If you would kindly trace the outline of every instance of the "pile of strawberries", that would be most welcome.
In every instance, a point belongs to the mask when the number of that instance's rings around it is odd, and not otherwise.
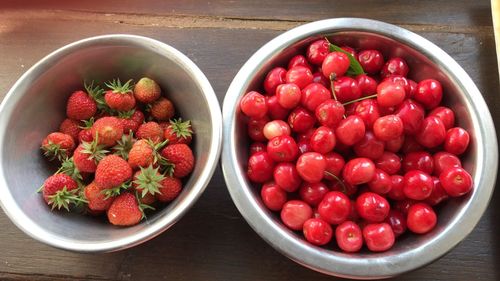
[[[42,142],[41,148],[50,161],[57,160],[61,164],[56,173],[47,179],[39,190],[43,195],[45,202],[54,209],[64,208],[69,211],[82,211],[87,214],[98,215],[106,213],[109,221],[112,225],[128,226],[137,224],[144,218],[146,209],[154,210],[156,205],[174,200],[182,190],[182,179],[190,174],[194,167],[194,156],[190,146],[193,132],[190,121],[184,121],[180,118],[174,119],[176,115],[174,104],[162,94],[160,86],[153,80],[145,77],[140,79],[134,86],[131,79],[124,84],[118,79],[105,84],[106,90],[93,83],[85,86],[85,91],[75,91],[68,99],[66,109],[66,118],[61,124],[58,132],[52,132]]]

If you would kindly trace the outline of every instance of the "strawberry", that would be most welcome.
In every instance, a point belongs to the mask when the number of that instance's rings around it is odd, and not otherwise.
[[[97,105],[93,98],[83,91],[77,91],[72,93],[67,102],[66,113],[67,117],[76,120],[84,120],[88,119],[92,117],[96,114],[97,109]]]
[[[96,120],[94,124],[91,129],[93,138],[95,139],[97,134],[99,139],[99,144],[102,144],[107,147],[113,146],[122,137],[123,133],[123,127],[122,123],[119,118],[115,117],[103,117],[97,120]]]
[[[66,134],[70,135],[76,143],[78,139],[79,132],[81,131],[79,121],[67,118],[60,124],[59,131]]]
[[[162,129],[164,131],[170,124],[170,122],[168,121],[160,121],[162,122],[158,122],[158,123]]]
[[[117,143],[112,149],[113,153],[120,156],[121,157],[126,160],[128,160],[129,155],[130,151],[132,148],[135,140],[133,138],[133,133],[131,132],[128,134],[123,134],[121,139],[117,141]]]
[[[81,130],[78,135],[78,141],[81,142],[85,141],[86,142],[91,142],[93,139],[91,129],[94,123],[94,117],[92,117],[88,120],[83,120],[84,125],[79,127],[83,130]]]
[[[139,127],[144,121],[144,115],[141,111],[137,109],[133,109],[132,111],[129,111],[125,113],[127,114],[119,113],[124,129],[124,132],[127,133],[131,130],[134,134],[135,133]]]
[[[109,189],[120,186],[127,181],[131,179],[132,175],[132,169],[128,163],[122,158],[116,155],[107,155],[98,163],[95,174],[95,183],[104,189]]]
[[[84,188],[84,194],[88,202],[88,209],[92,210],[93,211],[104,211],[108,210],[112,203],[115,198],[113,197],[106,198],[106,196],[103,192],[104,189],[103,189],[93,182],[92,182]]]
[[[135,85],[134,90],[134,97],[139,101],[143,103],[148,104],[153,102],[159,98],[161,94],[161,90],[158,84],[153,80],[149,78],[145,77],[139,80]]]
[[[188,145],[184,144],[174,144],[166,146],[162,151],[160,156],[164,157],[168,161],[174,165],[173,174],[175,177],[182,178],[188,175],[193,170],[195,161],[193,153],[191,149]]]
[[[41,148],[44,152],[44,155],[50,159],[51,161],[57,158],[61,161],[65,159],[70,156],[75,146],[74,140],[70,135],[59,132],[55,132],[49,134],[42,142]]]
[[[128,162],[132,169],[135,169],[139,167],[146,167],[153,164],[154,158],[154,153],[153,148],[146,140],[141,139],[135,142],[130,151],[128,156]]]
[[[150,111],[152,117],[159,121],[165,121],[171,119],[175,114],[175,109],[172,102],[168,99],[164,97],[160,97],[159,99],[154,102],[151,106]]]
[[[105,157],[105,153],[110,151],[104,150],[104,146],[97,143],[98,139],[97,138],[91,142],[82,142],[76,149],[73,156],[73,159],[75,166],[79,171],[89,173],[94,173],[97,167],[97,163]]]
[[[104,98],[107,105],[112,109],[119,111],[128,111],[134,108],[136,103],[130,84],[132,80],[127,81],[123,86],[119,79],[110,82],[105,85],[110,89],[105,92]]]
[[[114,225],[123,226],[130,226],[139,223],[143,216],[143,212],[141,210],[136,198],[133,194],[127,192],[119,195],[112,203],[110,207],[107,211],[107,216],[110,223]]]
[[[151,204],[156,201],[155,194],[160,193],[159,189],[161,186],[161,182],[166,178],[161,174],[159,173],[158,168],[153,168],[151,165],[146,168],[141,167],[139,171],[134,174],[134,178],[133,185],[136,191],[138,191],[138,197],[142,203],[147,204]]]
[[[85,200],[79,197],[79,191],[77,182],[69,176],[65,174],[56,174],[49,177],[44,183],[42,187],[42,191],[43,197],[47,204],[53,208],[51,209],[59,209],[64,208],[69,211],[69,204],[76,204],[79,202],[85,202]]]
[[[193,131],[192,130],[191,123],[189,120],[184,122],[183,123],[181,117],[177,120],[173,119],[164,131],[164,138],[167,139],[169,144],[173,144],[182,143],[189,145],[191,143]]]
[[[158,123],[152,121],[142,124],[138,129],[136,135],[138,139],[151,139],[154,143],[158,143],[162,141],[163,139],[163,131]]]
[[[173,177],[164,177],[166,178],[160,182],[161,186],[159,189],[159,193],[156,193],[156,198],[161,202],[169,202],[175,199],[180,193],[182,189],[182,183],[180,179]]]

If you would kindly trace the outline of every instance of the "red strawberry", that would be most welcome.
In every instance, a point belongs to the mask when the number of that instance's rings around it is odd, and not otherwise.
[[[163,131],[158,123],[152,121],[142,124],[138,129],[136,135],[138,139],[150,139],[155,143],[161,142],[163,139]]]
[[[180,179],[173,177],[167,177],[162,181],[161,182],[161,186],[159,189],[159,193],[156,194],[156,198],[161,202],[169,202],[173,200],[179,195],[182,190],[182,183]]]
[[[66,108],[66,114],[69,118],[77,120],[85,120],[90,118],[94,116],[97,110],[97,106],[95,101],[86,92],[82,91],[77,91],[72,94],[68,100]]]
[[[137,201],[136,197],[130,193],[126,192],[119,195],[113,202],[110,207],[107,211],[107,216],[110,223],[114,225],[125,226],[130,226],[139,223],[143,216],[142,212]]]
[[[134,95],[137,100],[143,103],[144,103],[148,104],[153,102],[159,98],[161,94],[161,90],[158,84],[153,80],[149,78],[145,77],[139,80],[136,84],[134,88]]]
[[[58,132],[54,132],[49,134],[42,142],[41,149],[44,151],[44,155],[51,160],[58,158],[61,162],[65,159],[70,156],[75,146],[74,140],[70,135]]]
[[[132,169],[128,163],[122,158],[116,155],[107,155],[98,163],[95,174],[95,183],[104,189],[110,189],[114,187],[118,187],[127,181],[131,179],[132,175]]]
[[[80,126],[79,121],[67,118],[60,124],[59,131],[63,133],[67,134],[71,136],[75,142],[78,140],[78,135],[81,130]]]
[[[193,132],[191,127],[191,123],[189,120],[184,122],[180,118],[177,120],[173,119],[164,131],[164,138],[169,140],[169,144],[183,143],[189,145],[192,139],[192,134]]]
[[[95,121],[92,127],[92,135],[95,140],[98,134],[98,143],[107,146],[107,147],[112,146],[122,137],[123,133],[123,125],[119,118],[115,117],[103,117]]]
[[[171,119],[175,114],[175,109],[173,103],[165,97],[161,97],[153,103],[150,109],[151,116],[157,120],[160,121],[165,121]]]
[[[94,139],[93,138],[91,129],[83,129],[79,132],[78,137],[78,141],[81,142],[90,142]]]
[[[79,171],[89,173],[94,173],[97,167],[97,163],[105,157],[105,155],[108,151],[104,149],[104,145],[98,145],[96,141],[90,142],[82,142],[76,149],[74,153],[73,158],[74,164]]]
[[[154,151],[152,146],[144,139],[141,139],[135,142],[130,151],[128,157],[128,162],[132,169],[135,169],[139,167],[146,167],[153,164],[154,158]]]
[[[191,149],[188,145],[184,144],[172,144],[174,145],[169,145],[162,150],[161,154],[166,160],[175,165],[173,174],[175,177],[182,178],[188,175],[193,170],[195,161],[193,153]]]
[[[106,104],[112,109],[119,111],[128,111],[134,108],[136,103],[132,90],[132,86],[130,84],[132,80],[127,81],[123,86],[119,79],[113,81],[105,84],[110,90],[106,91],[104,97]]]
[[[133,186],[138,192],[138,197],[143,204],[151,204],[156,201],[155,194],[159,194],[162,180],[166,178],[158,172],[158,168],[154,168],[150,166],[146,168],[142,168],[134,174]]]
[[[52,206],[52,209],[56,208],[59,209],[64,208],[69,211],[69,204],[84,200],[78,197],[78,186],[75,180],[74,180],[69,176],[65,174],[56,174],[49,177],[44,183],[42,188],[43,197],[47,204]]]
[[[88,208],[93,211],[104,211],[108,210],[112,203],[115,198],[113,197],[106,198],[106,196],[103,192],[104,189],[95,184],[95,182],[92,182],[84,188],[84,193],[86,198],[88,202]]]
[[[139,127],[144,121],[144,115],[140,110],[136,109],[135,109],[131,115],[121,117],[121,120],[124,128],[124,132],[127,133],[132,130],[133,133],[137,133],[136,132]]]
[[[163,130],[165,130],[170,124],[170,122],[168,121],[160,121],[162,122],[158,122],[158,123],[162,129]]]

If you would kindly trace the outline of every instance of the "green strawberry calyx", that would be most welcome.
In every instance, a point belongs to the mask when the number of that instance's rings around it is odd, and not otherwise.
[[[174,119],[170,120],[170,125],[172,130],[176,135],[179,138],[183,138],[185,139],[191,137],[193,133],[191,125],[191,121],[189,120],[183,122],[181,117],[178,119]]]
[[[83,148],[81,152],[89,155],[87,159],[96,161],[96,163],[103,159],[109,151],[104,149],[105,146],[101,144],[98,144],[98,135],[97,133],[95,139],[91,141],[93,142],[88,142],[82,141],[82,146]]]
[[[130,151],[132,148],[134,143],[133,132],[129,130],[129,134],[123,134],[120,140],[118,140],[116,145],[112,148],[114,152],[114,154],[118,155],[124,159],[124,160],[128,160],[128,156]]]
[[[128,80],[125,84],[122,85],[120,79],[115,79],[111,81],[104,84],[109,88],[109,89],[113,91],[113,93],[126,94],[134,92],[132,90],[133,87],[132,82],[133,81],[132,79]]]
[[[159,188],[162,186],[161,183],[166,177],[159,172],[159,167],[155,168],[151,165],[146,168],[140,167],[140,173],[133,182],[136,186],[136,189],[140,191],[140,198],[144,198],[148,193],[154,195],[160,193]]]
[[[42,146],[41,147],[41,148],[44,152],[44,156],[45,156],[51,161],[52,161],[57,158],[59,161],[63,161],[68,156],[68,152],[67,149],[65,149],[61,148],[60,144],[54,143],[53,142],[49,140],[47,144]]]
[[[62,207],[68,211],[71,204],[78,205],[83,203],[87,203],[89,202],[80,196],[80,189],[75,189],[68,191],[65,185],[61,190],[59,190],[54,194],[49,196],[48,204],[52,206],[52,210],[56,209],[60,210]]]

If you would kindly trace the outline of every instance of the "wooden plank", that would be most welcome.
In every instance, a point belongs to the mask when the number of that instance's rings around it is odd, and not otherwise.
[[[228,193],[219,167],[204,194],[190,212],[178,223],[166,232],[153,240],[129,250],[108,254],[79,254],[54,249],[37,242],[20,232],[4,215],[0,213],[0,250],[0,279],[17,280],[78,280],[82,279],[101,280],[315,280],[334,280],[329,277],[310,270],[296,264],[277,252],[260,238],[247,224],[235,208]],[[72,41],[94,35],[112,33],[130,33],[148,36],[170,44],[186,54],[197,63],[211,81],[221,104],[228,85],[240,67],[255,50],[281,32],[276,30],[230,29],[215,28],[207,29],[194,28],[188,29],[134,25],[109,22],[105,25],[101,22],[51,19],[5,19],[0,18],[0,59],[2,63],[0,70],[0,100],[9,88],[24,71],[47,53]],[[500,256],[500,228],[498,223],[500,196],[497,192],[480,224],[467,239],[447,255],[433,264],[397,278],[401,280],[494,280],[498,274],[497,264]],[[493,35],[484,31],[464,34],[444,32],[429,32],[414,26],[414,30],[439,45],[459,62],[471,76],[483,93],[494,114],[495,119],[500,118],[500,101],[495,97],[498,92]]]

